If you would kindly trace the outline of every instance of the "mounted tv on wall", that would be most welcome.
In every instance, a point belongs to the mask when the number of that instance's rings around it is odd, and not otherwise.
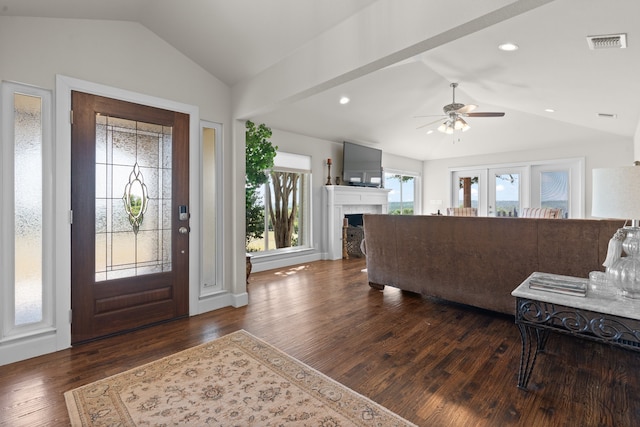
[[[383,182],[382,177],[382,150],[344,141],[343,144],[343,181],[349,185],[371,187],[381,187]]]

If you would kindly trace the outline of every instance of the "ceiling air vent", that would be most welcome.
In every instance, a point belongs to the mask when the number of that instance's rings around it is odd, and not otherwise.
[[[627,46],[626,34],[612,34],[610,35],[605,35],[587,36],[587,41],[590,49],[593,50],[598,49],[621,48],[626,48]]]
[[[617,118],[617,114],[607,113],[596,113],[597,117],[602,118],[606,118],[613,119]]]

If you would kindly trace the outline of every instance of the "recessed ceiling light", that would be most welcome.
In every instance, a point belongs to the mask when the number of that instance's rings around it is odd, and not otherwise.
[[[508,42],[499,45],[498,48],[503,51],[515,51],[519,49],[519,47],[518,45],[513,43]]]
[[[547,108],[543,111],[551,113],[555,112],[555,110],[551,108]]]
[[[344,105],[350,102],[350,99],[348,97],[344,96],[342,96],[339,101],[340,104]]]

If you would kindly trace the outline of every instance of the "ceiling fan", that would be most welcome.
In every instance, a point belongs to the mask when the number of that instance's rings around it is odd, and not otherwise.
[[[439,119],[418,127],[418,129],[428,126],[441,121],[443,116],[447,119],[438,127],[438,131],[448,134],[453,134],[454,130],[459,130],[466,131],[471,128],[463,118],[464,117],[502,117],[506,114],[503,112],[471,112],[478,107],[473,104],[466,104],[456,103],[455,98],[455,90],[459,83],[451,83],[450,86],[453,92],[453,102],[443,107],[444,115],[438,115]],[[432,116],[415,116],[418,117],[434,117]]]

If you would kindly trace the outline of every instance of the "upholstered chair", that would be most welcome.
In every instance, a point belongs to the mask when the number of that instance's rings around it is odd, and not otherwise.
[[[524,208],[522,211],[520,216],[524,218],[546,218],[555,219],[562,218],[561,214],[562,210],[558,208]]]
[[[450,216],[477,216],[477,208],[467,207],[450,207],[448,208],[447,209],[447,215]]]

